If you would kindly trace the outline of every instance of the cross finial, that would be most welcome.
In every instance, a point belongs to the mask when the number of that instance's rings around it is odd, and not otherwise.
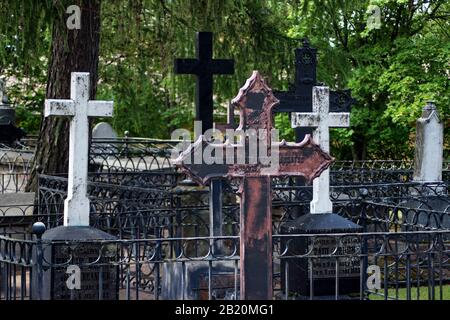
[[[304,48],[309,48],[310,46],[310,45],[309,41],[307,37],[303,37],[305,38],[302,38],[302,43]]]
[[[428,103],[424,106],[423,110],[425,111],[426,110],[436,110],[436,107],[433,100],[430,100],[426,102]]]
[[[273,128],[273,120],[272,109],[279,101],[276,99],[271,90],[267,85],[258,71],[253,71],[252,76],[248,78],[244,86],[240,89],[238,94],[232,101],[232,106],[239,108],[240,114],[240,124],[238,128],[240,130],[257,129],[265,129],[269,131]]]
[[[113,109],[113,101],[97,101],[89,100],[90,85],[89,78],[89,73],[71,73],[71,92],[69,100],[49,99],[45,99],[45,104],[44,117],[55,116],[70,117],[69,161],[68,180],[68,195],[64,203],[64,226],[89,226],[89,214],[90,204],[87,194],[89,138],[89,117],[112,117]]]

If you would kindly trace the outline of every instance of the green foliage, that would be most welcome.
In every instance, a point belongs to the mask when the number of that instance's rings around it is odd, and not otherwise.
[[[336,129],[331,132],[333,156],[340,159],[412,158],[415,135],[415,120],[428,99],[434,99],[448,128],[450,101],[449,83],[450,75],[450,3],[444,0],[428,1],[384,0],[298,0],[290,2],[271,0],[228,0],[224,1],[206,0],[139,1],[118,0],[102,2],[102,26],[99,73],[98,98],[115,100],[115,117],[110,121],[118,132],[129,131],[133,135],[162,138],[169,138],[171,130],[181,127],[191,129],[193,123],[195,82],[193,76],[173,74],[173,58],[178,57],[193,57],[195,53],[195,31],[214,31],[214,58],[234,58],[236,74],[232,76],[216,76],[214,85],[215,121],[225,121],[226,107],[253,70],[259,70],[266,78],[273,89],[285,90],[293,79],[293,49],[301,44],[299,39],[306,36],[319,51],[318,80],[335,89],[350,88],[357,102],[352,111],[350,129]],[[43,104],[52,27],[55,19],[65,19],[64,8],[70,2],[63,0],[32,0],[18,1],[0,0],[0,13],[7,18],[0,26],[0,74],[7,77],[11,99],[17,107],[18,122],[30,133],[39,129],[37,112]],[[282,138],[293,141],[294,135],[287,115],[277,115],[275,122]],[[378,5],[381,11],[381,29],[370,29],[366,23],[370,17],[369,5]],[[447,153],[450,147],[450,133],[447,128],[445,141]]]

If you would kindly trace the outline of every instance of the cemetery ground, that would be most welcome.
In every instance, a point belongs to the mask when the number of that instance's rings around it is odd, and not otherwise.
[[[73,238],[64,211],[70,179],[64,174],[58,176],[40,174],[37,201],[33,193],[24,193],[24,182],[16,178],[19,172],[26,181],[35,142],[31,137],[19,150],[4,145],[2,191],[8,202],[0,205],[1,299],[111,299],[134,300],[175,299],[239,299],[242,285],[241,252],[242,198],[238,197],[239,176],[222,182],[219,208],[211,208],[211,190],[189,179],[190,169],[199,177],[203,169],[186,165],[187,172],[176,166],[171,151],[181,142],[125,137],[98,137],[94,134],[88,152],[89,165],[86,169],[87,184],[86,194],[90,202],[87,228],[107,232],[94,239],[90,232],[80,239]],[[334,216],[348,219],[347,231],[337,230],[341,220],[332,220],[331,232],[302,230],[302,220],[311,215],[310,201],[314,201],[315,187],[300,182],[305,179],[286,175],[271,178],[271,211],[272,255],[266,256],[273,269],[270,273],[271,288],[269,294],[275,299],[449,300],[448,218],[450,207],[448,196],[449,163],[445,161],[438,173],[443,180],[422,182],[413,179],[422,172],[417,161],[334,161],[329,170],[329,195]],[[70,289],[71,274],[66,271],[74,264],[81,269],[81,289]],[[44,228],[51,231],[64,224],[68,226],[64,234],[68,239],[45,237]],[[265,88],[259,75],[248,80],[250,88]],[[210,165],[205,167],[211,180],[211,173],[224,174]],[[423,109],[425,118],[435,109],[427,107]],[[220,220],[210,215],[213,210],[220,213]],[[313,101],[325,101],[313,94]],[[358,229],[349,232],[353,223]],[[377,273],[378,267],[379,278],[369,278]],[[375,272],[366,270],[375,265]],[[211,229],[218,233],[211,237]],[[327,214],[313,213],[322,217]],[[242,94],[253,94],[244,90]]]
[[[36,52],[52,51],[49,59],[30,60],[38,74],[42,64],[48,67],[45,94],[36,116],[41,116],[37,137],[27,133],[21,125],[29,126],[7,96],[20,94],[13,83],[22,75],[11,76],[14,60],[0,70],[9,75],[9,82],[0,81],[0,301],[14,300],[173,300],[192,301],[202,300],[245,301],[318,300],[339,300],[343,301],[450,300],[450,158],[448,154],[448,96],[441,92],[442,74],[449,75],[441,60],[440,38],[437,46],[427,45],[421,60],[412,62],[424,69],[420,83],[408,74],[406,56],[415,60],[420,50],[412,48],[392,57],[393,48],[380,47],[375,33],[386,42],[399,45],[398,34],[414,28],[412,24],[389,31],[388,20],[381,27],[371,21],[354,21],[364,7],[324,28],[330,9],[321,2],[302,2],[302,13],[291,7],[279,12],[277,2],[255,2],[253,10],[246,1],[236,7],[232,1],[208,3],[202,10],[236,10],[217,18],[215,28],[226,15],[229,34],[197,31],[198,21],[190,16],[197,5],[191,3],[188,11],[180,1],[143,1],[131,9],[139,26],[146,13],[162,8],[137,35],[114,31],[103,22],[100,8],[112,17],[111,6],[99,0],[78,0],[68,8],[63,19],[47,18],[59,12],[49,1],[42,10],[32,7],[55,26],[51,34],[42,20],[42,34],[52,40],[48,49],[36,43]],[[426,19],[441,19],[435,13],[449,8],[447,3],[436,0],[432,3],[392,1],[382,9],[383,15],[400,6],[393,16],[415,9],[408,16],[421,26],[426,23],[431,34],[439,27]],[[374,61],[362,61],[350,56],[367,41],[375,48]],[[371,30],[345,33],[335,29],[349,19],[354,26],[369,25]],[[109,48],[125,35],[130,36],[126,50],[118,54]],[[3,39],[23,40],[0,26],[6,37],[0,37],[0,62],[10,61],[2,55]],[[136,71],[128,64],[132,56],[139,60],[139,80],[123,76]],[[261,10],[275,15],[249,32]],[[19,8],[0,2],[0,12],[11,10],[11,17],[21,17]],[[251,15],[251,23],[240,30],[232,17],[244,18]],[[262,304],[256,303],[244,311],[263,316]],[[313,35],[296,39],[296,48],[286,43],[299,32]],[[278,51],[289,51],[293,66],[287,69],[285,55],[276,53],[272,46]],[[141,135],[115,131],[125,123]],[[318,30],[334,30],[337,39],[317,34]],[[378,70],[376,76],[358,66],[366,64]],[[338,70],[343,60],[355,63],[349,69]],[[186,46],[181,49],[167,45],[175,39]],[[147,31],[158,28],[149,46]],[[194,112],[183,113],[191,99]],[[432,36],[419,28],[417,32],[427,39]],[[187,31],[196,39],[185,44]],[[9,55],[20,49],[7,44]],[[166,35],[174,15],[179,19]],[[110,74],[111,68],[117,68],[118,79]],[[134,88],[144,97],[133,99]],[[227,42],[237,34],[240,42]],[[277,24],[276,32],[264,29]],[[279,23],[300,25],[283,28]],[[430,72],[438,75],[439,80],[431,79]],[[107,40],[100,47],[100,34]],[[410,102],[416,110],[404,109]],[[357,90],[343,89],[347,83]],[[225,53],[234,58],[217,58]],[[430,58],[428,50],[439,52]],[[412,93],[409,87],[421,83]]]

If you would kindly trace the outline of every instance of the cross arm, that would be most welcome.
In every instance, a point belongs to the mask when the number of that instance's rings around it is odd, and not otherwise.
[[[213,74],[234,74],[234,60],[228,59],[214,59],[212,63],[212,70],[211,70]]]
[[[177,74],[196,74],[197,72],[198,65],[199,63],[197,59],[175,59],[174,64],[174,73]]]
[[[88,117],[112,117],[113,115],[113,101],[104,101],[97,100],[93,101],[89,101],[88,106]]]
[[[339,112],[335,113],[336,112],[330,112],[329,115],[329,126],[332,127],[338,128],[339,127],[349,127],[350,125],[350,113]]]
[[[320,121],[320,117],[318,113],[292,113],[291,124],[292,128],[301,127],[316,127],[318,126]]]
[[[74,116],[75,112],[74,108],[75,104],[73,100],[61,99],[45,99],[44,117],[53,116]]]

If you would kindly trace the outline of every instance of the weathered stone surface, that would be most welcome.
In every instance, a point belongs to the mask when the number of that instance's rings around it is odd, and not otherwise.
[[[362,245],[358,237],[347,236],[348,242],[339,243],[332,237],[327,237],[326,234],[339,233],[351,233],[362,232],[362,227],[336,214],[328,214],[307,214],[295,220],[283,224],[281,228],[281,234],[319,234],[324,236],[317,236],[314,243],[309,242],[306,237],[287,239],[281,244],[283,248],[288,247],[287,256],[294,255],[320,255],[324,258],[317,258],[309,261],[305,258],[281,259],[282,286],[285,291],[286,264],[289,264],[288,274],[289,286],[289,293],[306,297],[310,297],[310,275],[313,274],[313,296],[315,297],[335,295],[336,289],[336,261],[331,255],[335,250],[342,256],[339,260],[339,289],[338,293],[340,296],[360,292],[360,261],[359,256],[362,252]]]
[[[118,273],[118,266],[109,262],[117,261],[118,248],[116,244],[112,243],[106,245],[99,242],[102,240],[115,240],[115,237],[97,229],[89,227],[66,227],[63,226],[51,229],[44,233],[42,238],[44,251],[44,266],[52,266],[48,268],[44,268],[43,279],[43,288],[35,288],[41,291],[42,298],[46,300],[117,300],[119,292]],[[80,281],[81,289],[72,289],[68,287],[67,282],[69,275],[67,271],[71,265],[80,267],[81,275]],[[82,241],[90,241],[85,243]]]
[[[413,180],[420,182],[442,182],[443,148],[443,137],[444,125],[440,118],[439,114],[434,103],[430,102],[423,108],[422,116],[416,121],[416,131],[415,162]]]
[[[33,208],[35,197],[35,193],[34,192],[30,193],[10,193],[0,194],[0,208],[1,206],[0,216],[16,216],[31,215],[33,212]]]
[[[117,139],[118,135],[117,134],[110,124],[106,122],[101,122],[97,124],[93,127],[92,134],[92,138],[101,139]]]
[[[64,203],[64,226],[89,226],[89,200],[87,196],[87,181],[88,165],[89,143],[89,117],[112,117],[113,109],[113,101],[93,101],[89,100],[89,73],[72,73],[71,80],[71,100],[45,99],[44,117],[55,116],[70,117],[69,165],[68,180],[68,195]]]

